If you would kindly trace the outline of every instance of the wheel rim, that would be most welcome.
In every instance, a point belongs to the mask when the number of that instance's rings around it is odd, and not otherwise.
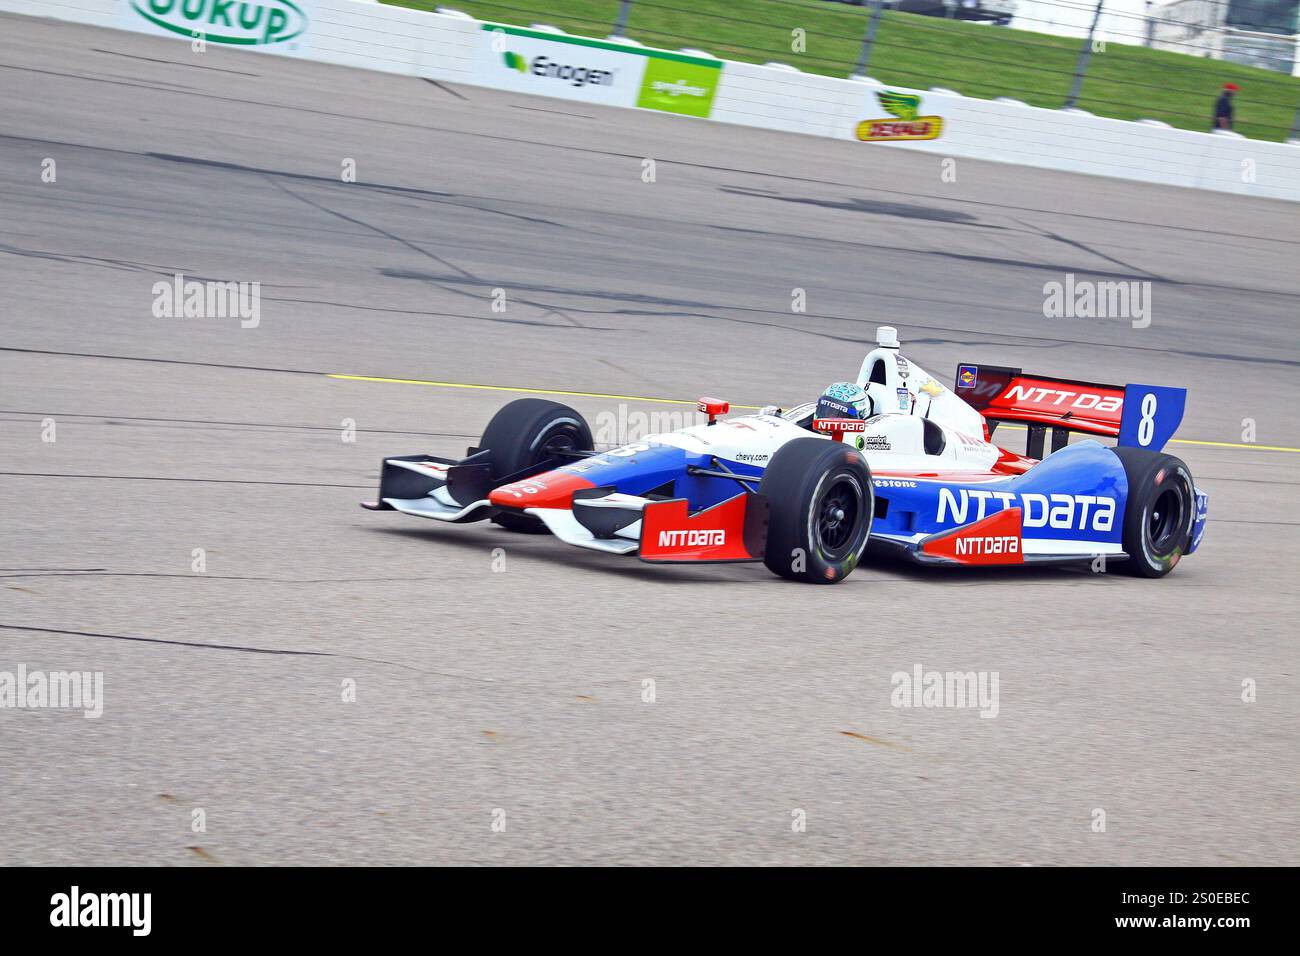
[[[1158,495],[1148,515],[1146,533],[1152,552],[1157,555],[1163,556],[1172,552],[1178,544],[1183,528],[1186,509],[1186,498],[1180,487],[1172,487],[1165,490]]]
[[[554,434],[545,434],[532,464],[536,464],[551,458],[563,458],[562,452],[576,450],[578,443],[578,434],[576,430],[565,424],[561,424],[554,430]]]
[[[830,561],[837,561],[847,556],[853,549],[857,530],[864,507],[863,491],[861,485],[847,476],[837,476],[829,482],[816,505],[816,518],[814,526],[819,547],[824,557]]]

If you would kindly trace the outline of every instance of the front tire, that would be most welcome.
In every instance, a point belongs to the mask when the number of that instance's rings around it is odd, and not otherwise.
[[[590,428],[581,415],[569,406],[539,398],[524,398],[510,402],[496,413],[484,431],[480,447],[490,452],[494,482],[499,483],[503,479],[554,457],[555,451],[590,450],[593,444]],[[537,534],[546,533],[547,529],[539,519],[525,514],[499,510],[490,521],[512,531]],[[558,464],[569,459],[557,459]]]
[[[789,579],[821,584],[834,584],[844,579],[857,564],[868,541],[874,512],[874,493],[869,469],[863,455],[845,444],[820,438],[799,438],[780,447],[762,475],[759,491],[770,500],[771,513],[764,563],[776,575]]]
[[[1175,457],[1138,448],[1114,447],[1113,451],[1123,464],[1128,482],[1128,490],[1122,534],[1123,547],[1129,558],[1115,567],[1122,573],[1148,578],[1161,578],[1175,567],[1190,544],[1196,513],[1194,483],[1186,463]]]

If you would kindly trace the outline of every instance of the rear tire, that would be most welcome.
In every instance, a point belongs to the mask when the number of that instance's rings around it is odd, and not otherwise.
[[[1123,547],[1129,558],[1115,566],[1120,573],[1149,578],[1161,578],[1174,568],[1190,544],[1196,513],[1194,483],[1189,469],[1180,459],[1164,454],[1131,447],[1114,447],[1113,451],[1123,464],[1128,482],[1128,492],[1122,532]]]
[[[590,428],[581,415],[569,406],[539,398],[524,398],[510,402],[496,413],[484,431],[480,447],[490,452],[494,482],[533,466],[547,459],[555,449],[590,450],[593,444]],[[500,510],[490,518],[492,522],[513,531],[537,534],[548,532],[545,525],[538,519],[530,515]],[[561,459],[561,464],[571,459]]]
[[[842,443],[819,438],[799,438],[780,447],[762,475],[759,491],[770,500],[771,512],[764,562],[772,573],[788,579],[831,585],[844,579],[857,564],[868,541],[874,512],[874,493],[869,468],[861,453]]]

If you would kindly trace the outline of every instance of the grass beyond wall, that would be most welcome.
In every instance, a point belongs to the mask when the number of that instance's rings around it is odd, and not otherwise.
[[[1038,107],[1060,108],[1067,97],[1082,41],[1006,28],[885,11],[867,74],[887,84],[926,89],[936,85],[980,98],[1012,97]],[[817,0],[634,0],[625,34],[645,44],[668,49],[701,48],[722,58],[751,62],[784,61],[804,71],[842,77],[853,71],[871,9]],[[1190,130],[1208,130],[1214,102],[1224,82],[1233,81],[1243,87],[1236,99],[1237,131],[1252,138],[1279,141],[1287,139],[1300,103],[1300,78],[1194,56],[1112,43],[1092,55],[1078,106],[1098,115],[1124,119],[1152,118]],[[420,9],[450,6],[484,20],[520,25],[547,23],[578,35],[605,37],[613,31],[620,0],[381,0],[386,3]],[[792,30],[804,30],[804,51],[792,51]]]

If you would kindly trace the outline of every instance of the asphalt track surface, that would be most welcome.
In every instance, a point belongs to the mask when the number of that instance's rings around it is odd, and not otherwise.
[[[0,864],[428,863],[1297,864],[1296,617],[1300,214],[1290,205],[958,160],[956,183],[941,181],[939,158],[380,75],[74,26],[0,16],[0,516],[0,669],[103,671],[103,717],[53,710],[1,709]],[[795,403],[854,373],[879,324],[896,324],[911,358],[947,376],[959,361],[997,362],[1075,378],[1187,385],[1192,394],[1181,438],[1222,444],[1173,444],[1211,496],[1211,525],[1202,551],[1158,583],[1071,569],[943,574],[871,563],[836,588],[785,584],[757,565],[669,569],[572,550],[551,539],[361,511],[386,453],[461,454],[512,391],[331,378],[339,375],[682,400],[713,393],[740,404]],[[1042,317],[1043,285],[1067,274],[1152,282],[1152,324]],[[262,283],[261,322],[153,317],[152,284],[171,274]],[[923,669],[998,672],[999,712],[891,707],[892,673]],[[576,395],[566,399],[594,421],[626,400]],[[689,412],[689,407],[627,400],[624,412]],[[806,289],[808,312],[791,313],[792,289]],[[356,160],[358,182],[339,182],[344,158]],[[57,182],[41,182],[42,159],[56,160]],[[642,182],[643,158],[656,159],[656,182]]]

